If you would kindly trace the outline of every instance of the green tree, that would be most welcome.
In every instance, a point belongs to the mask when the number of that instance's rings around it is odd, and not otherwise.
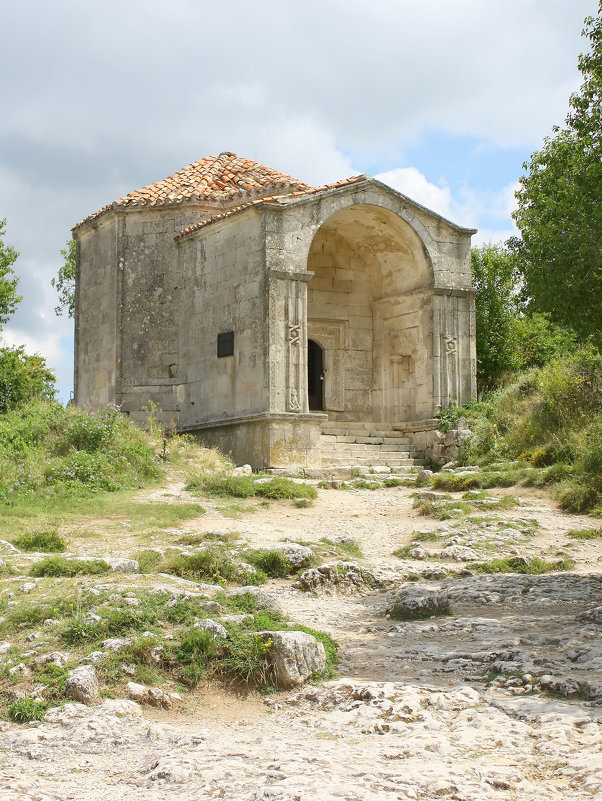
[[[74,318],[75,302],[76,249],[76,242],[72,239],[66,241],[65,248],[61,249],[60,253],[63,258],[64,262],[60,268],[56,277],[51,280],[51,284],[58,294],[59,298],[59,302],[55,309],[55,313],[59,315],[66,312],[69,318]]]
[[[18,253],[10,246],[4,243],[3,239],[5,234],[6,218],[0,221],[0,328],[6,323],[18,304],[22,298],[18,296],[16,291],[18,283],[18,279],[11,267],[18,257]]]
[[[554,128],[554,136],[545,139],[542,149],[533,153],[529,162],[523,165],[527,174],[521,177],[517,195],[518,207],[513,215],[522,237],[508,243],[517,255],[524,277],[524,294],[531,310],[549,314],[552,322],[573,329],[583,341],[590,336],[598,346],[602,345],[602,125],[601,113],[602,75],[602,0],[600,0],[598,16],[586,18],[583,34],[589,41],[591,50],[579,57],[579,69],[584,77],[580,91],[571,96],[565,129]]]
[[[519,280],[517,274],[515,256],[507,249],[500,245],[488,244],[478,248],[472,248],[472,263],[473,285],[476,291],[475,303],[476,311],[477,381],[479,393],[491,390],[499,381],[502,376],[513,368],[513,326],[518,313],[518,294],[517,287]]]
[[[25,354],[23,347],[11,348],[0,348],[0,414],[20,406],[34,399],[52,399],[55,394],[55,377],[53,373],[47,366],[44,358],[36,354],[32,355]]]

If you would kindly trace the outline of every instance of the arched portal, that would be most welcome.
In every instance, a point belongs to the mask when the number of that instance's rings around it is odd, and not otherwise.
[[[308,373],[308,405],[310,411],[322,411],[324,407],[323,391],[325,375],[324,376],[323,350],[318,343],[310,339],[308,342],[307,359]]]
[[[341,210],[329,217],[316,232],[309,250],[307,268],[314,276],[308,285],[307,306],[307,336],[322,343],[325,375],[322,408],[330,418],[343,421],[400,422],[427,416],[432,404],[432,375],[429,357],[429,302],[433,280],[432,266],[421,239],[410,225],[390,210],[370,205],[356,205]]]

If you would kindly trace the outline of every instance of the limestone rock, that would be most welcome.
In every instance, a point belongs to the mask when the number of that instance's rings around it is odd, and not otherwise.
[[[444,558],[463,562],[474,561],[479,558],[477,553],[473,549],[453,543],[442,550],[441,555]]]
[[[223,638],[224,640],[227,636],[227,631],[221,624],[209,618],[198,621],[193,624],[193,628],[211,632],[213,639]]]
[[[326,658],[324,646],[311,635],[300,631],[267,631],[256,634],[266,642],[273,641],[267,653],[271,672],[276,686],[285,689],[301,685],[312,674],[325,668],[326,664]]]
[[[105,561],[110,567],[113,572],[130,573],[139,573],[139,564],[137,560],[124,558],[114,558],[104,557],[103,561]]]
[[[141,704],[145,704],[170,710],[173,706],[173,697],[156,686],[150,688],[135,682],[128,682],[126,686],[126,691],[131,699]]]
[[[65,683],[66,696],[82,703],[88,703],[94,699],[98,694],[99,685],[95,669],[92,665],[81,665],[70,671]]]
[[[417,588],[412,588],[403,591],[393,596],[389,612],[392,617],[403,619],[417,619],[449,613],[450,607],[448,595],[439,592]]]
[[[311,548],[290,542],[277,543],[276,547],[279,551],[283,552],[291,564],[293,568],[297,569],[299,568],[308,567],[315,556],[314,552]]]
[[[373,573],[351,562],[342,562],[334,564],[327,564],[304,571],[300,576],[296,586],[305,591],[317,594],[333,594],[337,592],[348,594],[380,585],[380,583]]]

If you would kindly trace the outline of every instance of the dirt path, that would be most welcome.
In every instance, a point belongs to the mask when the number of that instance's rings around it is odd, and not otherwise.
[[[228,799],[235,801],[367,801],[450,798],[459,801],[518,801],[602,799],[601,721],[602,681],[602,568],[598,540],[579,542],[567,536],[569,530],[593,526],[591,519],[559,512],[546,494],[519,490],[521,505],[481,514],[482,522],[442,521],[418,515],[406,487],[367,491],[322,490],[314,506],[299,509],[287,504],[246,502],[224,516],[224,501],[201,501],[207,513],[181,524],[179,532],[237,532],[254,547],[271,546],[286,539],[318,544],[323,537],[335,543],[353,538],[364,555],[354,560],[374,575],[379,585],[348,594],[325,587],[322,593],[310,594],[283,580],[270,582],[269,590],[285,613],[297,621],[329,632],[340,645],[340,680],[263,699],[257,695],[236,696],[206,685],[174,712],[151,711],[128,701],[108,700],[96,707],[66,707],[50,713],[42,725],[23,728],[3,723],[0,769],[0,799],[28,801],[101,800]],[[497,555],[554,558],[569,554],[575,561],[575,570],[536,575],[466,573],[464,562],[440,556],[449,543],[473,550],[483,560]],[[444,594],[452,603],[450,616],[409,622],[394,621],[385,616],[395,592]],[[143,500],[195,501],[175,478],[160,490],[141,492]],[[413,542],[416,532],[434,536],[420,541],[422,558],[396,557],[392,552]],[[132,556],[133,537],[110,543],[112,555]],[[178,532],[154,533],[155,547],[172,544]],[[549,693],[532,693],[533,681],[550,677]],[[334,545],[331,560],[342,561]]]

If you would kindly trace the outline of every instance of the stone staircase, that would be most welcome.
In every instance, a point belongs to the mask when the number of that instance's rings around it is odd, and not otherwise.
[[[365,422],[361,423],[329,421],[323,424],[320,441],[321,463],[323,467],[335,467],[368,468],[380,466],[389,467],[393,473],[411,473],[422,466],[412,457],[410,450],[411,444],[410,439],[387,427],[386,424]]]

